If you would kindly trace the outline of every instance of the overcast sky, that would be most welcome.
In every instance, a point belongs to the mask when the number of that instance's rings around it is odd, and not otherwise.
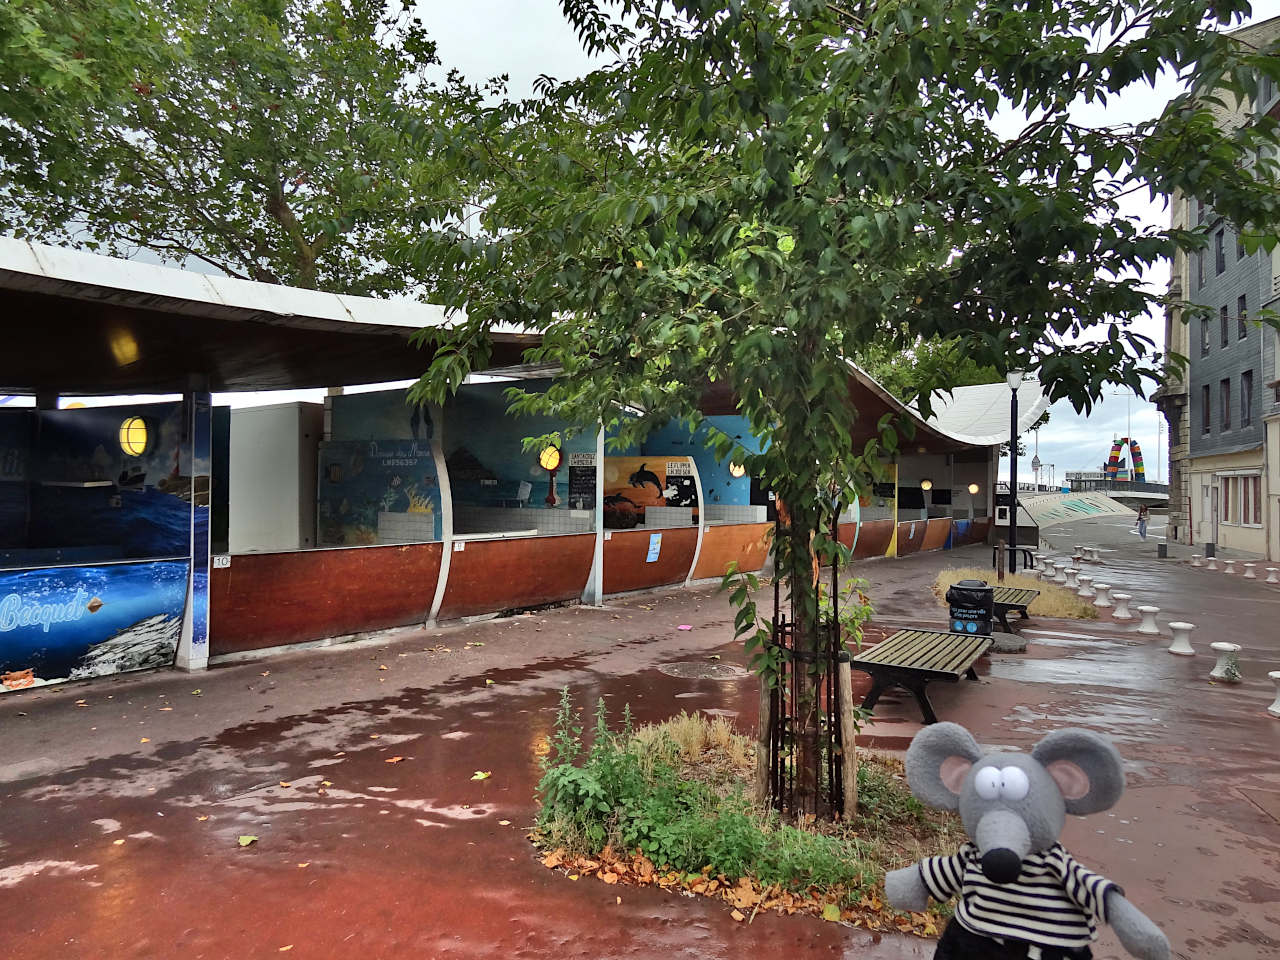
[[[512,97],[529,95],[534,79],[545,73],[562,80],[582,74],[593,66],[561,15],[557,0],[470,0],[466,3],[419,3],[418,11],[437,43],[442,62],[475,80],[507,74]],[[1068,403],[1060,402],[1051,407],[1051,422],[1039,434],[1039,457],[1044,464],[1055,464],[1057,480],[1068,470],[1098,469],[1108,455],[1113,435],[1126,435],[1131,421],[1133,435],[1144,450],[1148,466],[1148,479],[1168,479],[1158,431],[1159,416],[1153,404],[1117,391],[1085,417],[1077,415]],[[1105,109],[1093,107],[1075,111],[1077,123],[1109,123],[1140,120],[1154,116],[1177,91],[1176,84],[1166,78],[1153,89],[1135,87],[1123,100],[1113,100]],[[1167,223],[1168,215],[1164,203],[1151,203],[1143,194],[1127,197],[1127,210],[1158,226]],[[1265,20],[1280,13],[1280,0],[1261,0],[1254,4],[1254,20]],[[1139,328],[1163,349],[1163,319],[1152,316]],[[1168,283],[1168,264],[1161,264],[1146,275],[1145,282],[1162,291]],[[1036,445],[1030,441],[1027,456],[1019,465],[1019,479],[1031,479],[1030,460]],[[264,402],[257,398],[239,397],[237,403]],[[1002,467],[1002,476],[1007,476],[1007,459]]]

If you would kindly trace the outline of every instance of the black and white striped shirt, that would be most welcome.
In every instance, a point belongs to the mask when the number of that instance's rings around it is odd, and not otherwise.
[[[1067,948],[1086,946],[1096,938],[1098,923],[1107,923],[1105,896],[1110,889],[1123,892],[1117,885],[1080,865],[1059,843],[1023,859],[1021,874],[1010,884],[994,884],[982,874],[978,847],[968,842],[954,855],[926,858],[919,863],[921,877],[930,895],[941,903],[960,893],[955,919],[974,934]]]

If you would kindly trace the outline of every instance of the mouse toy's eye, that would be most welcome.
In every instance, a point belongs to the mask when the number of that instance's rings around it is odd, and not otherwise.
[[[1001,771],[994,767],[984,767],[977,772],[974,783],[975,789],[979,796],[985,800],[994,800],[1001,794]]]
[[[1003,799],[1011,801],[1023,800],[1029,792],[1029,780],[1025,772],[1021,768],[1009,766],[999,770],[1000,782],[999,793]]]

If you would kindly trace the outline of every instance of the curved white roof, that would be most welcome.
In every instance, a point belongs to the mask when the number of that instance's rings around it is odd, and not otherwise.
[[[933,414],[927,422],[943,432],[975,444],[993,445],[1008,441],[1010,437],[1010,390],[1005,382],[955,387],[949,394],[939,391],[930,398]],[[1037,379],[1028,379],[1021,384],[1018,391],[1018,433],[1026,433],[1051,404]]]

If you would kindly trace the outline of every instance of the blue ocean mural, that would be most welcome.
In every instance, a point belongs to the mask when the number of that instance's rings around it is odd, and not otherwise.
[[[188,564],[186,559],[0,572],[0,683],[6,691],[51,682],[172,665],[177,647],[186,595]]]
[[[210,500],[212,409],[210,393],[194,393],[192,397],[191,460],[191,507],[189,521],[189,530],[191,565],[191,590],[190,594],[192,627],[191,642],[193,647],[200,647],[208,642],[210,537]]]
[[[328,441],[320,444],[318,490],[318,541],[321,546],[365,545],[379,542],[380,515],[402,515],[410,521],[431,518],[429,524],[411,523],[411,528],[393,522],[395,540],[438,540],[442,538],[441,496],[430,442],[401,439],[351,441]]]

